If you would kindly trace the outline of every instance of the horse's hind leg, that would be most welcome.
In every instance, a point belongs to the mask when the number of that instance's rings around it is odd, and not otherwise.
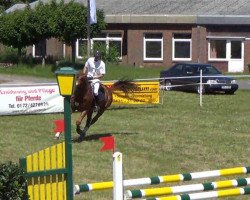
[[[104,112],[104,110],[98,110],[100,111],[96,114],[92,120],[90,125],[93,125],[99,118]]]

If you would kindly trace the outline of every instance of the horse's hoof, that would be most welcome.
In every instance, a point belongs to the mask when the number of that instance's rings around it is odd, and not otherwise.
[[[80,136],[84,131],[79,128],[77,128],[76,131]]]
[[[82,134],[81,134],[78,139],[78,141],[83,141],[86,135],[86,133]]]

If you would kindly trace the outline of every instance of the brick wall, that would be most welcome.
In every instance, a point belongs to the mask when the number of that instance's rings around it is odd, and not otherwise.
[[[244,45],[245,45],[244,48],[245,48],[244,61],[245,65],[244,66],[244,71],[250,72],[249,71],[248,64],[250,64],[250,36],[249,39],[245,40]]]
[[[108,24],[108,25],[105,31],[110,32],[118,32],[122,33],[123,40],[122,55],[122,59],[121,63],[126,64],[138,66],[152,66],[157,67],[161,66],[168,67],[176,63],[176,62],[172,60],[172,38],[173,34],[178,33],[191,33],[192,37],[192,62],[197,62],[204,63],[208,62],[208,41],[207,36],[236,37],[244,37],[249,38],[244,41],[244,46],[245,50],[244,55],[244,69],[248,70],[247,64],[250,63],[250,32],[248,26],[199,26],[192,24],[188,25],[180,24]],[[163,33],[163,61],[145,61],[143,58],[143,41],[144,33]],[[47,42],[47,55],[58,55],[59,57],[63,56],[63,44],[54,39],[52,39]],[[228,71],[228,62],[222,61],[218,61],[214,62],[210,62],[224,72]],[[65,56],[69,58],[71,57],[71,47],[66,46],[65,51]],[[28,48],[28,53],[31,53],[31,48]]]

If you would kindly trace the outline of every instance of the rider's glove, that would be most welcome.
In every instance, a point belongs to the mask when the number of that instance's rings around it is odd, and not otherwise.
[[[93,77],[87,77],[88,80],[93,80]]]

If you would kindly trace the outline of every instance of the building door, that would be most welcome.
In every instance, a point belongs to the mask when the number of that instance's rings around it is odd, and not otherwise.
[[[228,72],[243,72],[244,70],[244,44],[242,40],[232,40],[230,41],[229,42],[229,47],[228,51],[229,55],[228,62]]]

